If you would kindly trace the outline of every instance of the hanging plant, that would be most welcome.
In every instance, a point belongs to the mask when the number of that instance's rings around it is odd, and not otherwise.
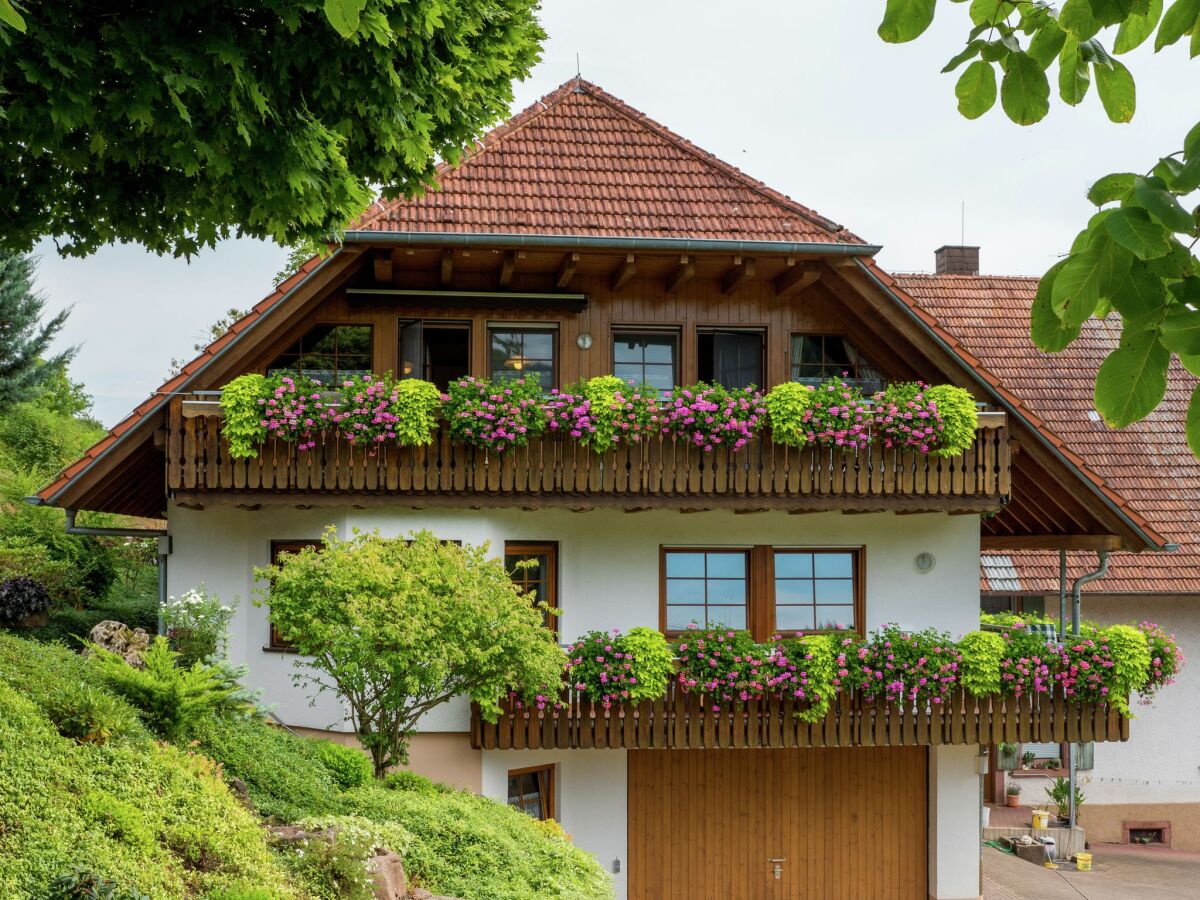
[[[848,674],[844,667],[838,665],[840,640],[834,634],[811,634],[777,641],[771,658],[776,668],[786,672],[788,677],[780,683],[781,693],[805,704],[795,715],[803,722],[818,722],[827,715],[832,700],[839,690],[839,670]]]
[[[806,426],[805,415],[813,403],[814,393],[812,388],[796,382],[786,382],[773,387],[765,396],[764,405],[772,431],[772,438],[775,443],[796,447],[802,447],[808,444],[808,430]]]
[[[1174,683],[1175,677],[1182,668],[1185,661],[1183,652],[1176,642],[1174,635],[1169,634],[1157,624],[1144,621],[1137,627],[1147,636],[1147,653],[1149,660],[1147,681],[1138,689],[1143,704],[1149,704],[1161,688]]]
[[[933,404],[942,424],[938,446],[930,452],[938,456],[954,456],[962,453],[973,445],[978,427],[978,414],[975,399],[971,393],[962,388],[951,385],[936,385],[923,389],[924,399]]]
[[[643,436],[655,431],[658,420],[658,394],[650,385],[633,386],[614,376],[599,376],[570,385],[563,391],[552,391],[545,405],[549,429],[565,434],[598,452],[603,452],[623,442],[639,442]]]
[[[608,710],[612,705],[662,697],[673,669],[671,650],[662,634],[651,629],[635,627],[627,635],[618,631],[593,631],[581,637],[571,646],[567,672],[568,681],[589,700],[600,704]]]
[[[515,380],[495,382],[489,379],[469,377],[452,382],[442,397],[443,410],[452,439],[500,452],[510,447],[527,445],[530,438],[543,433],[547,426],[547,414],[542,405],[544,397],[537,381],[520,378]]]
[[[707,452],[711,452],[721,446],[728,447],[732,453],[741,450],[756,434],[766,422],[766,410],[761,392],[754,388],[730,390],[720,385],[699,382],[692,386],[675,388],[670,399],[660,413],[660,430]]]
[[[928,386],[921,382],[892,384],[874,396],[872,403],[873,424],[874,432],[885,448],[897,448],[929,453],[941,447],[944,424],[936,403],[926,396]]]
[[[772,656],[772,649],[756,643],[748,631],[717,627],[708,629],[694,624],[674,644],[675,655],[679,661],[678,683],[685,692],[703,693],[711,701],[713,711],[719,711],[722,703],[742,702],[763,697],[778,690],[779,685],[790,681],[790,675],[776,666]]]
[[[872,417],[859,387],[848,384],[841,376],[828,379],[815,389],[808,409],[802,414],[801,425],[805,441],[819,446],[846,449],[862,449],[870,445]]]
[[[375,445],[392,442],[405,446],[430,444],[437,425],[442,396],[434,384],[417,379],[395,380],[387,376],[362,375],[346,380],[341,386],[341,403],[337,409],[327,409],[327,418],[350,444]]]
[[[946,701],[959,684],[962,657],[948,634],[931,629],[913,633],[904,632],[896,624],[889,624],[871,634],[867,641],[858,651],[858,666],[861,676],[861,692],[868,699],[882,699],[890,703],[922,705],[926,703],[940,704]]]
[[[221,393],[220,404],[223,416],[222,433],[228,444],[229,455],[236,460],[256,456],[267,434],[266,424],[263,420],[260,402],[270,394],[264,376],[257,374],[246,374],[236,378],[224,386]]]
[[[328,424],[331,410],[322,397],[320,383],[304,376],[277,375],[266,378],[262,384],[268,393],[258,398],[261,421],[267,436],[297,444],[299,450],[308,450],[315,446],[314,434]]]

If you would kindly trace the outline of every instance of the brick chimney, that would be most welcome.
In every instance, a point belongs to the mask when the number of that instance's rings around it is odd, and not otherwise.
[[[959,246],[945,245],[935,250],[935,269],[937,274],[979,275],[979,246]]]

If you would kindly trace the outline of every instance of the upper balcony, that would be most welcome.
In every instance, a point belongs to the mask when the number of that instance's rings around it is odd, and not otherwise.
[[[941,457],[873,445],[866,449],[795,448],[774,443],[766,431],[735,453],[723,448],[708,453],[664,434],[600,453],[555,434],[531,439],[528,445],[500,453],[451,441],[445,429],[439,429],[429,446],[352,446],[332,432],[319,432],[311,449],[299,450],[296,445],[269,438],[256,458],[233,459],[223,436],[220,406],[211,399],[175,397],[171,402],[166,433],[167,485],[178,504],[294,505],[302,493],[305,505],[393,504],[397,497],[420,498],[422,503],[477,506],[539,506],[709,509],[714,508],[759,509],[990,513],[1005,507],[1010,495],[1011,450],[1005,413],[982,412],[973,445],[959,456]]]

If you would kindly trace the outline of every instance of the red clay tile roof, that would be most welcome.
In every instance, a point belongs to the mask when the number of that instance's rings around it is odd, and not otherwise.
[[[1197,380],[1176,364],[1172,365],[1165,403],[1145,420],[1122,430],[1108,428],[1093,411],[1094,371],[1119,340],[1120,321],[1088,320],[1079,339],[1062,353],[1050,355],[1036,350],[1028,336],[1029,311],[1038,283],[1036,278],[948,275],[895,275],[896,282],[1011,391],[1096,473],[1157,531],[1181,547],[1176,553],[1113,554],[1111,574],[1085,589],[1095,592],[1200,593],[1200,463],[1188,449],[1182,425],[1188,400]],[[997,588],[1015,593],[1058,591],[1058,553],[1010,553],[1021,589]],[[1071,579],[1094,566],[1095,554],[1072,552],[1069,570]],[[982,588],[995,590],[984,574]]]
[[[486,135],[458,167],[439,167],[440,188],[417,198],[378,202],[348,229],[353,231],[496,233],[648,238],[675,238],[791,242],[861,243],[860,239],[838,225],[712,156],[594,85],[573,79]]]

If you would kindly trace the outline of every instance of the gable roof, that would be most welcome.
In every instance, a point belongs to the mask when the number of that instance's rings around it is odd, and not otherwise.
[[[939,322],[1044,424],[1044,430],[1080,456],[1083,464],[1145,521],[1181,549],[1171,554],[1113,555],[1110,574],[1087,589],[1096,593],[1200,593],[1200,461],[1190,452],[1181,425],[1196,379],[1174,361],[1169,374],[1165,403],[1144,420],[1121,430],[1107,427],[1094,410],[1093,391],[1095,373],[1101,362],[1118,345],[1120,321],[1091,319],[1083,326],[1080,338],[1060,354],[1045,354],[1035,348],[1028,335],[1030,310],[1038,283],[1038,278],[955,275],[895,275],[896,282]],[[981,586],[986,590],[1010,593],[1057,592],[1059,563],[1055,552],[1005,553],[985,562]],[[1071,579],[1094,567],[1094,555],[1075,553],[1068,568]]]
[[[484,136],[457,168],[442,164],[437,171],[440,188],[413,199],[401,198],[375,204],[347,229],[351,232],[481,233],[830,243],[863,243],[846,229],[720,160],[587,81],[574,78]]]

